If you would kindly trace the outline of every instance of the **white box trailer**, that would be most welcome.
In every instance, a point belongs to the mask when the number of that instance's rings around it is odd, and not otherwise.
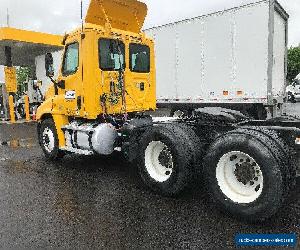
[[[280,107],[283,102],[285,94],[287,63],[287,45],[288,15],[278,2],[271,0],[265,0],[258,2],[182,21],[148,29],[146,33],[155,40],[157,92],[158,107],[170,107],[176,109],[191,107],[208,106],[215,106],[232,107],[250,112],[259,118],[266,115],[268,110],[270,115],[275,115],[276,107]]]

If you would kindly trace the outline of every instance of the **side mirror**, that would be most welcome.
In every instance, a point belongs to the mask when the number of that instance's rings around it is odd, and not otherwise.
[[[47,53],[45,57],[45,64],[46,76],[49,77],[54,77],[53,59],[53,57],[51,53]]]

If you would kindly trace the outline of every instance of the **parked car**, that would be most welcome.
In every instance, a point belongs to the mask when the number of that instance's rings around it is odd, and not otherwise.
[[[295,79],[292,83],[291,85],[287,86],[286,91],[287,96],[287,100],[290,102],[296,102],[300,100],[300,81],[299,79]]]

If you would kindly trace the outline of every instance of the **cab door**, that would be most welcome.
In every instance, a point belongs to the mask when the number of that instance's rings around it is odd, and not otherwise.
[[[126,94],[127,92],[126,100],[130,111],[141,111],[148,110],[152,103],[155,98],[153,95],[153,91],[154,83],[151,83],[150,62],[150,50],[149,46],[141,44],[133,43],[129,43],[129,71],[126,75]]]
[[[122,76],[125,68],[125,44],[121,40],[105,38],[100,37],[98,41],[99,59],[99,65],[101,74],[101,95],[100,99],[103,113],[112,114],[119,114],[124,113],[126,109],[125,107],[124,98],[125,92],[123,89],[124,84]]]
[[[82,83],[81,71],[80,66],[79,59],[79,42],[75,41],[66,45],[61,72],[61,75],[58,80],[63,83],[64,83],[65,87],[64,94],[64,106],[66,115],[74,116],[78,115],[81,108]]]

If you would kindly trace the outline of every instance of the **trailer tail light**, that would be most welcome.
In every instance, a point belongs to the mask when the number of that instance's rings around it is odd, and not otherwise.
[[[237,95],[241,96],[242,94],[243,96],[243,91],[237,91]]]
[[[300,137],[298,137],[297,139],[296,137],[295,144],[300,145]]]
[[[228,96],[229,95],[229,91],[223,91],[223,95],[226,96]]]

